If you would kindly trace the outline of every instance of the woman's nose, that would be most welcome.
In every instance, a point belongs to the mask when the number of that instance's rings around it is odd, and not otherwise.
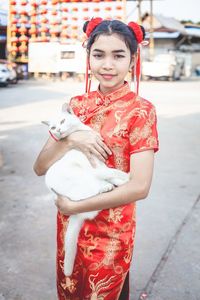
[[[113,65],[111,60],[109,59],[105,59],[103,63],[103,68],[105,69],[109,69],[109,70],[113,68]]]

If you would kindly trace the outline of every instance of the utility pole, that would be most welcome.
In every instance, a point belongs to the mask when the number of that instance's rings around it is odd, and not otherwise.
[[[150,60],[153,60],[154,54],[154,44],[153,29],[153,0],[150,0],[150,26],[149,35],[150,33],[149,40],[149,56]]]
[[[9,1],[8,15],[7,24],[7,30],[6,45],[6,49],[7,55],[6,53],[7,59],[8,61],[12,61],[11,48],[11,27],[10,29],[11,23],[11,13],[10,15],[11,7],[10,0]]]
[[[142,22],[142,17],[141,8],[141,4],[142,0],[137,0],[138,2],[137,6],[138,10],[138,22],[141,26]]]

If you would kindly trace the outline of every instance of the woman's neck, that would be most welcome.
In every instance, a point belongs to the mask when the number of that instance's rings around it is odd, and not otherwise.
[[[111,93],[115,91],[121,87],[127,82],[125,80],[124,82],[119,84],[119,85],[109,88],[108,86],[108,88],[104,87],[103,88],[100,84],[99,86],[99,89],[100,91],[103,95]]]

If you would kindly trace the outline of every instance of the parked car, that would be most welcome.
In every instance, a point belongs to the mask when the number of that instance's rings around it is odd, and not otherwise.
[[[16,63],[7,61],[8,60],[1,59],[0,62],[0,64],[2,64],[8,69],[9,73],[9,77],[8,82],[10,83],[14,83],[15,85],[18,81],[17,73],[16,68],[17,70],[17,65]]]
[[[197,65],[195,69],[195,72],[197,76],[200,76],[200,65]]]
[[[0,64],[0,85],[5,86],[7,86],[9,82],[9,79],[10,73],[8,69],[5,64]]]
[[[176,56],[178,55],[173,54],[169,53],[171,54],[160,54],[156,56],[155,57],[153,61],[144,61],[142,65],[142,78],[145,79],[156,78],[160,79],[163,78],[169,80],[179,80],[183,74],[184,72],[184,59],[181,57]]]
[[[13,83],[16,84],[18,82],[17,73],[15,69],[11,66],[8,65],[7,67],[9,72],[9,83]]]

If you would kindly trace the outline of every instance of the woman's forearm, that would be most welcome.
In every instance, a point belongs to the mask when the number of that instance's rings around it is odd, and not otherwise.
[[[38,176],[44,175],[47,171],[51,165],[61,158],[65,153],[71,149],[71,143],[66,140],[68,139],[64,139],[57,142],[55,141],[51,138],[50,137],[39,154],[37,158],[33,168],[35,172]]]
[[[95,196],[81,201],[75,202],[73,204],[73,212],[74,214],[79,213],[90,211],[106,209],[113,207],[117,207],[123,205],[143,199],[147,197],[149,190],[150,186],[145,186],[141,183],[133,180],[130,180],[129,182],[109,192],[99,194]]]

